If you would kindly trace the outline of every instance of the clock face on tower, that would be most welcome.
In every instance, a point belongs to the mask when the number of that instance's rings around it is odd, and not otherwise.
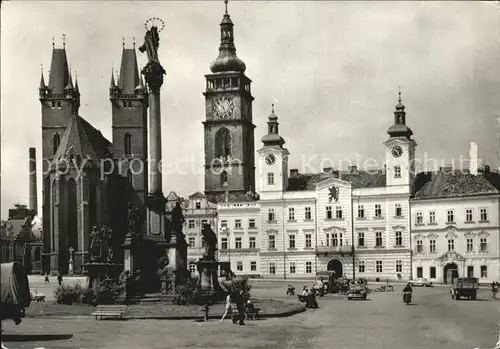
[[[233,101],[230,97],[224,96],[221,97],[214,100],[214,114],[216,118],[221,119],[227,119],[232,118],[234,109],[234,106]]]
[[[399,157],[403,154],[403,150],[400,146],[396,146],[392,148],[391,152],[393,156],[397,158]]]
[[[276,161],[276,158],[274,154],[269,154],[265,159],[266,164],[269,165],[274,165]]]

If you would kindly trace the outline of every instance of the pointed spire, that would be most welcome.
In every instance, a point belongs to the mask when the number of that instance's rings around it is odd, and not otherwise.
[[[110,89],[112,89],[116,88],[115,79],[113,70],[112,68],[111,75]]]
[[[397,109],[395,110],[404,110],[405,107],[404,106],[402,103],[401,90],[400,86],[399,88],[398,86],[398,103],[395,108]]]
[[[54,50],[55,48],[55,38],[56,37],[52,36],[52,46]]]
[[[122,46],[124,50],[125,48],[125,38],[126,37],[122,36]]]
[[[52,90],[53,94],[63,94],[65,89],[69,82],[69,67],[66,53],[66,49],[53,48],[50,70],[48,85]]]
[[[63,48],[64,49],[65,49],[66,41],[66,36],[63,32],[62,36]]]
[[[224,0],[225,6],[225,14],[220,25],[221,35],[221,43],[219,47],[219,55],[217,59],[211,63],[210,68],[213,73],[230,71],[245,72],[246,66],[244,62],[237,57],[234,42],[234,36],[233,29],[234,25],[230,18],[227,8],[228,0]]]
[[[78,77],[77,73],[75,70],[75,93],[76,91],[79,95]]]
[[[72,80],[71,71],[71,69],[69,69],[68,74],[69,78],[68,76],[68,83],[66,87],[65,86],[65,90],[73,90],[74,88]]]
[[[272,105],[272,114],[276,113],[275,112],[274,107],[274,102]]]
[[[139,84],[139,74],[137,61],[136,50],[132,48],[123,48],[119,76],[117,83],[117,86],[121,89],[124,94],[134,94],[135,89]]]
[[[135,35],[133,38],[133,48],[135,49],[136,44],[135,39]]]
[[[43,65],[41,65],[41,76],[39,89],[45,89],[46,87],[44,79],[43,70]]]
[[[413,134],[412,130],[406,126],[406,116],[405,107],[402,103],[401,90],[398,86],[398,102],[395,107],[394,116],[394,125],[389,128],[387,132],[391,137],[404,137],[410,139]]]
[[[401,89],[399,85],[398,90],[399,91],[398,93],[399,99],[398,97],[398,102],[401,103]]]
[[[283,138],[279,134],[278,125],[279,127],[278,118],[275,114],[275,106],[276,105],[272,104],[271,113],[268,118],[268,134],[262,137],[262,141],[264,144],[264,146],[277,146],[282,147],[285,142]]]
[[[135,88],[135,92],[142,92],[144,91],[144,87],[142,77],[142,73],[139,78],[139,85]],[[142,67],[140,67],[139,71],[143,70],[142,69]]]

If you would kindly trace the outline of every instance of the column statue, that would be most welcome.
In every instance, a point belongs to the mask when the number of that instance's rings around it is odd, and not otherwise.
[[[176,202],[175,206],[172,211],[171,216],[172,230],[175,234],[177,241],[185,240],[184,239],[184,235],[182,231],[183,223],[184,225],[185,220],[180,203],[181,202]]]

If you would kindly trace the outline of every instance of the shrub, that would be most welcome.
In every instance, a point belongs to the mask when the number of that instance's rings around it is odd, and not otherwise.
[[[197,278],[193,278],[195,279],[188,279],[184,285],[180,285],[176,286],[175,291],[174,303],[180,305],[193,304],[194,302],[194,295],[196,288],[197,282]]]
[[[243,297],[246,299],[250,298],[251,285],[250,285],[248,281],[249,281],[248,277],[242,277],[240,278],[236,278],[232,280],[224,281],[221,282],[222,287],[226,289],[228,292],[233,293],[238,293],[243,290]]]
[[[54,292],[55,297],[58,304],[65,304],[70,305],[74,303],[78,303],[81,302],[81,298],[82,296],[83,290],[80,283],[76,283],[72,286],[64,285],[59,285]]]
[[[117,298],[122,297],[125,291],[124,283],[119,280],[113,279],[105,279],[98,284],[96,288],[92,291],[93,295],[93,299],[92,304],[113,304]]]

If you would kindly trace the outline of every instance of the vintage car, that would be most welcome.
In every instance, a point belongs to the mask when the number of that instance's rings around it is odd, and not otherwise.
[[[429,281],[425,278],[418,278],[415,280],[411,280],[410,282],[413,287],[433,287],[432,282]]]
[[[367,300],[367,291],[365,287],[361,285],[354,285],[352,286],[351,286],[347,294],[347,296],[348,300],[359,299]]]

